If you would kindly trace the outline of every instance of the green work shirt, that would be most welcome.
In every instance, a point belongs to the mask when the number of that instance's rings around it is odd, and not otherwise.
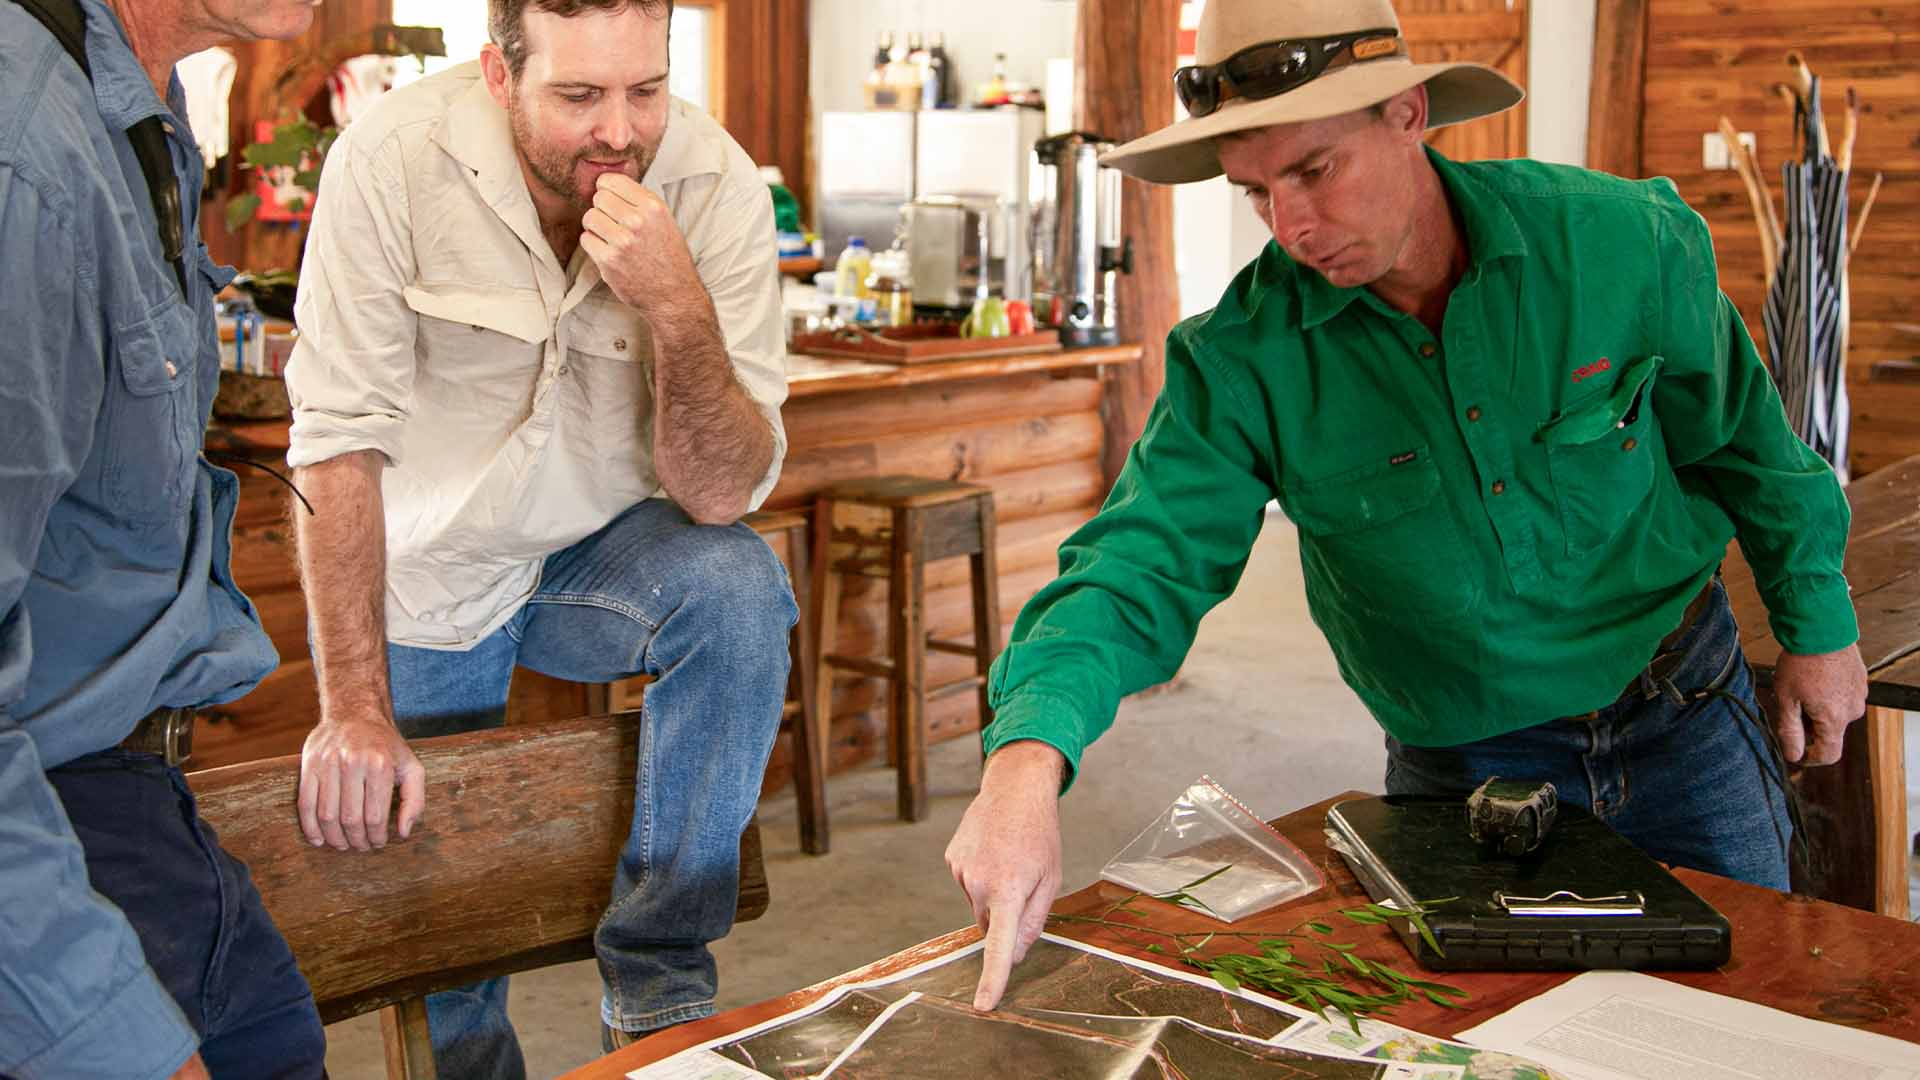
[[[1664,178],[1644,182],[1523,160],[1456,163],[1429,152],[1465,233],[1470,264],[1448,300],[1440,336],[1363,288],[1339,289],[1271,245],[1237,277],[1214,310],[1179,324],[1167,338],[1165,386],[1102,511],[1059,549],[1060,576],[1027,603],[991,676],[996,715],[986,748],[1031,738],[1054,745],[1076,769],[1081,752],[1111,724],[1120,697],[1173,677],[1202,616],[1234,590],[1272,499],[1298,527],[1307,599],[1346,680],[1388,733],[1411,745],[1452,746],[1599,708],[1618,698],[1739,538],[1781,644],[1800,654],[1843,649],[1858,637],[1842,563],[1850,512],[1832,470],[1790,431],[1779,397],[1733,305],[1720,291],[1708,227]]]

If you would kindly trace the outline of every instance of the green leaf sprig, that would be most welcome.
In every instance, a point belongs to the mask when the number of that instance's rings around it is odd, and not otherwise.
[[[1470,995],[1454,986],[1410,976],[1392,966],[1358,956],[1357,946],[1333,940],[1336,927],[1322,920],[1308,920],[1283,933],[1216,931],[1200,934],[1171,932],[1110,918],[1116,911],[1143,917],[1148,913],[1129,906],[1144,893],[1135,892],[1096,916],[1053,915],[1049,921],[1085,923],[1162,936],[1172,943],[1171,950],[1157,943],[1145,946],[1148,952],[1169,956],[1207,973],[1230,992],[1249,986],[1324,1016],[1329,1008],[1344,1017],[1357,1036],[1361,1019],[1380,1016],[1418,996],[1444,1007],[1457,1008]],[[1442,899],[1407,907],[1373,904],[1338,911],[1338,915],[1357,925],[1387,925],[1400,918],[1437,953],[1443,953],[1425,918]],[[1231,868],[1228,864],[1171,892],[1153,897],[1212,913],[1193,891]],[[1258,953],[1232,952],[1209,956],[1205,951],[1216,939],[1253,939]]]

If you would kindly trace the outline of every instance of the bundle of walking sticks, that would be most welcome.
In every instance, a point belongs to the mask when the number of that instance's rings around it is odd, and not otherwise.
[[[1798,51],[1788,51],[1785,61],[1793,73],[1792,81],[1775,82],[1770,89],[1794,109],[1793,159],[1810,163],[1826,160],[1844,176],[1850,176],[1862,105],[1854,87],[1848,86],[1845,96],[1846,106],[1838,152],[1834,153],[1821,107],[1819,81]],[[1731,159],[1744,184],[1759,231],[1765,279],[1771,288],[1784,245],[1780,218],[1754,149],[1741,141],[1731,120],[1723,114],[1718,125]],[[1851,229],[1845,232],[1843,253],[1849,259],[1861,240],[1869,214],[1882,187],[1883,175],[1877,171]]]

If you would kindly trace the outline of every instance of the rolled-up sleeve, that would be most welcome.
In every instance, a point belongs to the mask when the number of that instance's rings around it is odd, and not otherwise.
[[[198,1045],[194,1032],[147,964],[137,935],[119,910],[90,888],[83,850],[46,775],[35,742],[14,718],[33,662],[30,613],[23,598],[52,507],[73,482],[90,450],[104,389],[103,344],[90,276],[77,270],[74,232],[23,177],[0,165],[0,266],[39,269],[0,293],[0,324],[5,325],[4,377],[0,377],[0,869],[0,1075],[35,1080],[106,1076],[167,1077]]]
[[[692,223],[682,223],[700,275],[712,299],[736,377],[767,422],[775,441],[771,463],[752,493],[748,509],[757,509],[774,489],[788,448],[780,409],[787,396],[785,341],[774,218],[770,191],[742,156],[732,169],[718,177],[716,193]]]
[[[360,147],[348,130],[332,147],[325,165],[304,256],[296,309],[299,337],[285,375],[293,412],[288,463],[296,469],[356,451],[377,450],[392,464],[400,460],[403,430],[411,406],[415,366],[416,320],[403,295],[416,273],[405,182],[394,159],[392,138],[376,147]]]

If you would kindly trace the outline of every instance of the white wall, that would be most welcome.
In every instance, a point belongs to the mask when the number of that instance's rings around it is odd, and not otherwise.
[[[863,80],[871,68],[879,32],[890,29],[901,42],[909,32],[945,32],[947,53],[956,72],[956,86],[962,102],[970,101],[975,87],[991,78],[995,52],[1006,52],[1008,78],[1032,86],[1044,86],[1047,59],[1073,56],[1077,4],[1063,0],[811,0],[810,92],[815,121],[821,112],[864,108]]]
[[[1527,125],[1529,156],[1538,160],[1581,166],[1585,164],[1588,112],[1594,36],[1595,0],[1534,0],[1530,10],[1528,69],[1530,73]]]

